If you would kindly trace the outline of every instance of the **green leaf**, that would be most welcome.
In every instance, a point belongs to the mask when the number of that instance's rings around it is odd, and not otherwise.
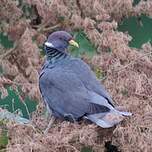
[[[133,0],[133,6],[137,5],[141,0]]]
[[[2,31],[0,34],[0,43],[4,48],[8,49],[13,48],[13,41],[10,40],[7,35],[5,35]]]
[[[22,93],[20,92],[22,91],[17,92],[11,89],[11,87],[9,87],[7,88],[8,94],[8,96],[3,99],[0,98],[0,107],[6,109],[10,112],[15,113],[20,113],[22,117],[23,116],[25,118],[29,119],[28,111],[30,113],[31,113],[36,110],[37,102],[32,100],[27,97],[24,101],[21,101],[18,94]],[[0,94],[1,96],[1,91]]]
[[[0,135],[0,151],[3,149],[5,149],[8,143],[8,138],[7,131],[6,130],[2,130],[1,134]]]
[[[103,79],[104,75],[103,71],[99,68],[94,66],[93,70],[95,73],[97,78],[99,79]]]
[[[132,41],[128,44],[132,47],[140,48],[142,45],[143,44],[148,42],[152,42],[152,19],[144,15],[142,15],[138,17],[132,17],[124,19],[122,23],[118,25],[118,30],[124,32],[128,32],[128,34],[132,36],[133,40],[132,38]]]
[[[93,152],[92,148],[88,147],[83,147],[81,150],[81,152]]]
[[[77,57],[81,57],[82,55],[86,55],[91,58],[92,57],[96,54],[96,49],[95,47],[87,37],[85,33],[81,30],[71,33],[75,36],[74,37],[75,41],[79,44],[79,48],[78,48],[71,46],[70,45],[69,50],[73,56]]]

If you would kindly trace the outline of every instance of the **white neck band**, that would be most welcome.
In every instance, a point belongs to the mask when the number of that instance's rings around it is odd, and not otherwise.
[[[53,44],[49,42],[45,42],[44,44],[48,47],[54,47],[54,45]]]

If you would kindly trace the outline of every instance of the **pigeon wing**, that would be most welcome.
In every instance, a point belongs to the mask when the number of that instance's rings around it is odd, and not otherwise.
[[[70,67],[77,76],[83,83],[86,88],[94,93],[95,93],[105,98],[108,102],[110,104],[113,106],[114,106],[114,103],[111,97],[108,92],[107,92],[105,88],[99,81],[96,77],[96,76],[92,71],[90,67],[83,61],[80,59],[74,58],[70,60],[69,65]],[[97,104],[102,105],[102,100]]]
[[[91,99],[89,91],[86,89],[82,81],[77,76],[73,71],[64,68],[58,67],[60,68],[56,67],[51,69],[48,68],[43,70],[40,76],[39,82],[40,88],[41,93],[45,101],[48,106],[57,116],[61,116],[62,117],[65,115],[71,114],[72,115],[77,119],[81,117],[86,114],[96,113],[97,112],[107,111],[110,110],[106,107],[101,105],[101,106],[90,102]]]

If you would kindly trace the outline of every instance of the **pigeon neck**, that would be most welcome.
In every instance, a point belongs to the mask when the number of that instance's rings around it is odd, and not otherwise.
[[[66,52],[61,52],[61,51],[54,48],[48,47],[44,49],[46,50],[47,61],[48,60],[52,62],[50,63],[53,63],[59,60],[66,58],[68,55]]]

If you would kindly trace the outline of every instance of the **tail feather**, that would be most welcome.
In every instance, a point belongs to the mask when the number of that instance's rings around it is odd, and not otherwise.
[[[120,111],[118,112],[124,116],[132,116],[132,113],[123,111]]]
[[[94,114],[86,116],[87,118],[88,119],[95,123],[99,126],[103,128],[108,128],[112,127],[122,121],[125,117],[126,116],[130,116],[133,114],[129,112],[125,112],[116,110],[111,110],[110,112],[102,113]]]

